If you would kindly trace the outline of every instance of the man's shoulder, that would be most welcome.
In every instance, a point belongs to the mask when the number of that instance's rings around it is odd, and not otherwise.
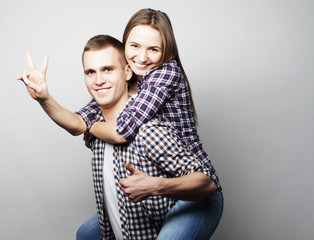
[[[157,128],[165,128],[169,129],[168,128],[172,129],[173,128],[171,124],[167,122],[162,121],[156,118],[154,118],[152,119],[146,123],[141,126],[139,130],[139,132],[142,131],[146,131],[148,129],[155,128],[159,127]]]
[[[166,136],[173,136],[173,137],[177,136],[176,130],[170,123],[158,120],[159,119],[155,118],[149,121],[141,126],[137,135],[138,138],[142,141],[146,142],[151,141],[151,142],[164,141],[166,140]]]

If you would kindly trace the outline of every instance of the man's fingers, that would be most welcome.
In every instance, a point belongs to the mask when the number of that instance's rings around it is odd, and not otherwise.
[[[26,71],[24,71],[23,76],[23,81],[27,87],[35,91],[36,92],[40,92],[41,89],[39,88],[41,87],[36,84],[32,82],[28,79],[29,75]]]
[[[30,81],[29,82],[27,85],[27,87],[33,90],[37,93],[41,91],[41,87],[34,83]]]
[[[46,74],[48,65],[49,56],[50,55],[46,54],[43,61],[40,71],[41,72],[45,74]]]
[[[134,165],[130,164],[132,163],[126,162],[126,168],[130,173],[132,175],[136,172],[136,168],[132,166]]]
[[[26,51],[26,56],[28,64],[29,67],[31,71],[36,71],[36,69],[34,65],[33,60],[29,51]]]
[[[121,186],[121,188],[124,192],[125,190],[126,186],[127,188],[125,180],[123,177],[122,179],[120,179],[119,183]]]
[[[27,86],[28,84],[29,86],[30,82],[28,79],[29,74],[28,76],[26,69],[23,73],[21,81],[22,79],[23,81]]]

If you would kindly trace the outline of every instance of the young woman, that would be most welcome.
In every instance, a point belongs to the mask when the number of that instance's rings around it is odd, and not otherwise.
[[[206,164],[211,173],[211,180],[216,184],[216,192],[213,197],[195,201],[188,201],[178,200],[174,206],[170,209],[157,239],[209,239],[215,230],[221,218],[223,209],[223,198],[218,177],[214,168],[208,156],[203,149],[201,142],[197,133],[194,106],[188,81],[180,60],[178,51],[170,20],[164,12],[148,9],[142,9],[133,15],[126,26],[123,36],[123,42],[125,46],[125,54],[127,61],[134,73],[133,79],[138,83],[131,86],[130,92],[138,92],[137,96],[130,106],[121,113],[116,122],[93,122],[94,114],[99,110],[96,102],[92,101],[78,113],[84,118],[91,134],[106,141],[114,143],[122,143],[131,140],[137,133],[142,124],[154,117],[172,124],[177,130],[181,139],[189,149],[193,153]],[[79,228],[76,239],[85,239],[93,234],[96,240],[97,232],[97,217],[95,216]],[[172,188],[173,194],[165,193],[164,196],[176,196],[176,189]]]

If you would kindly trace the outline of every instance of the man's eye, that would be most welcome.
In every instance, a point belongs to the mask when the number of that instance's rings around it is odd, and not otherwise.
[[[89,71],[85,74],[89,75],[89,76],[94,74],[94,71]]]
[[[106,72],[111,72],[113,70],[111,68],[107,68],[103,70]]]
[[[136,44],[131,44],[132,47],[137,48],[138,48],[138,45]]]

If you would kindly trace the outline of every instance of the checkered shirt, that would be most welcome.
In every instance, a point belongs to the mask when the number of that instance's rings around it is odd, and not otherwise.
[[[202,172],[210,177],[210,170],[189,151],[181,141],[176,130],[168,123],[153,119],[141,127],[137,136],[131,141],[125,144],[115,145],[113,157],[114,173],[121,224],[123,235],[123,239],[133,240],[148,239],[156,239],[161,228],[165,216],[168,211],[175,202],[175,200],[159,196],[152,196],[138,203],[132,203],[123,192],[119,183],[119,179],[128,177],[129,173],[125,167],[125,163],[128,161],[135,167],[151,176],[169,178],[182,176],[194,172]],[[103,166],[105,142],[99,139],[95,139],[92,144],[92,149],[93,153],[92,164],[93,177],[98,216],[101,229],[104,239],[115,239],[108,218],[104,209],[103,186]],[[96,115],[96,119],[103,120],[100,112]]]
[[[206,163],[211,172],[211,178],[217,186],[217,190],[221,190],[221,186],[216,171],[213,166],[209,157],[204,150],[198,134],[189,96],[188,87],[187,83],[182,73],[175,60],[172,60],[156,68],[146,72],[138,83],[138,95],[131,105],[120,114],[117,120],[117,132],[125,137],[129,141],[135,137],[140,127],[154,116],[160,120],[172,124],[177,130],[181,139],[184,143],[197,157]],[[93,122],[95,114],[99,108],[98,104],[93,100],[78,112],[86,122],[88,129]]]

